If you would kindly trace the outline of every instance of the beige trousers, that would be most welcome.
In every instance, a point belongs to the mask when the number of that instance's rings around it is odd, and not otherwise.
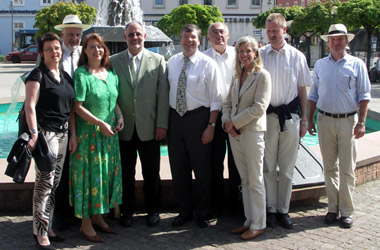
[[[264,142],[264,132],[242,132],[241,135],[235,138],[230,136],[230,142],[233,155],[237,169],[241,178],[241,182],[243,198],[244,211],[246,219],[244,225],[249,227],[253,230],[258,230],[266,228],[265,197],[265,190],[263,174],[263,159],[265,143]]]
[[[298,114],[292,114],[292,119],[285,121],[285,131],[281,132],[278,117],[276,114],[272,113],[267,115],[267,130],[265,134],[264,173],[267,203],[267,212],[274,213],[278,212],[283,213],[288,213],[291,196],[293,176],[295,165],[298,153],[299,141],[299,130],[300,122]]]
[[[328,198],[328,211],[334,213],[338,213],[340,210],[341,216],[351,216],[354,209],[353,198],[353,194],[355,182],[355,176],[354,171],[356,163],[356,141],[353,136],[354,127],[357,122],[357,115],[352,116],[345,118],[332,118],[318,113],[317,120],[317,124],[319,143],[323,160],[326,190]]]

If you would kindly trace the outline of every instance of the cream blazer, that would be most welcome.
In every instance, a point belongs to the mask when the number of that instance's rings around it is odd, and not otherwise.
[[[240,88],[240,78],[234,78],[232,83],[226,100],[223,104],[222,117],[222,125],[224,129],[224,123],[231,119],[236,129],[240,130],[240,132],[245,132],[266,131],[266,111],[270,103],[271,95],[271,80],[269,72],[262,68],[259,72],[253,72],[248,76],[241,89]]]

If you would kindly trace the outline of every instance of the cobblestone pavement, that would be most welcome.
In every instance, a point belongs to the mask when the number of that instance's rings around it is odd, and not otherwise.
[[[133,226],[127,229],[120,227],[117,220],[110,218],[106,219],[110,226],[118,231],[117,235],[98,233],[105,239],[105,243],[90,243],[81,238],[79,231],[79,221],[69,230],[58,234],[66,238],[66,242],[53,244],[60,249],[163,249],[167,250],[174,249],[229,249],[233,250],[244,249],[335,249],[380,249],[380,218],[379,214],[380,208],[380,180],[376,180],[360,186],[356,188],[354,196],[356,207],[354,215],[354,226],[350,229],[342,229],[338,225],[326,226],[323,221],[327,205],[327,198],[322,198],[317,204],[292,208],[290,214],[293,219],[294,229],[288,230],[279,227],[266,229],[264,234],[251,241],[241,241],[239,235],[230,234],[231,229],[243,222],[242,218],[237,215],[226,215],[213,223],[209,228],[203,229],[198,228],[195,222],[189,223],[179,228],[175,228],[170,225],[176,213],[166,212],[161,214],[162,219],[158,227],[146,227],[144,214],[138,214],[134,217]],[[0,249],[6,250],[23,249],[35,249],[35,244],[32,235],[32,224],[30,215],[20,215],[0,214]]]

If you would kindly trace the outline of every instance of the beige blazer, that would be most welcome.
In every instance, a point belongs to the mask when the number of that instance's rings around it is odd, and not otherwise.
[[[137,77],[137,81],[133,83],[129,66],[130,62],[127,49],[111,57],[110,60],[113,68],[117,74],[119,79],[119,95],[117,103],[121,109],[124,119],[125,126],[123,130],[119,132],[119,139],[129,141],[133,136],[135,124],[139,139],[143,141],[152,140],[155,138],[155,128],[168,128],[169,104],[169,86],[167,76],[166,63],[164,57],[160,55],[144,49],[139,70]]]
[[[232,83],[226,100],[223,104],[222,125],[224,128],[224,123],[231,120],[236,128],[242,132],[266,131],[266,111],[270,103],[271,95],[271,80],[269,72],[262,68],[259,72],[253,72],[248,76],[241,89],[240,88],[240,78],[234,78]]]

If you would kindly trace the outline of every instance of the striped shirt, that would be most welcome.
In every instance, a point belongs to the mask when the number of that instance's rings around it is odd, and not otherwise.
[[[270,73],[272,82],[272,91],[270,104],[274,107],[289,103],[298,96],[298,87],[305,87],[311,85],[311,80],[310,71],[303,53],[286,43],[279,51],[274,50],[270,44],[260,49],[260,54],[264,64],[264,68]]]

